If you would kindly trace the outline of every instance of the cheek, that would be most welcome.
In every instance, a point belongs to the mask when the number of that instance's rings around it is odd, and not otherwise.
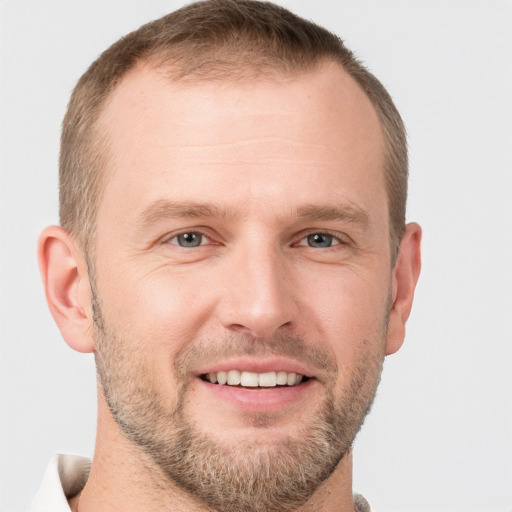
[[[118,382],[120,387],[125,387],[122,381],[131,383],[126,389],[131,389],[130,393],[122,391],[125,403],[133,402],[131,396],[148,393],[160,402],[161,406],[169,410],[175,407],[179,388],[181,384],[174,371],[174,361],[178,355],[194,336],[196,327],[194,308],[179,289],[161,276],[157,279],[141,278],[132,274],[129,278],[121,280],[111,272],[108,279],[102,280],[100,290],[101,310],[106,330],[105,345],[115,345],[115,351],[105,360],[111,374],[116,367],[119,375]]]
[[[385,334],[389,288],[387,280],[377,278],[375,273],[372,278],[344,267],[322,279],[318,276],[312,280],[317,286],[303,291],[304,300],[302,301],[303,317],[308,319],[310,324],[305,328],[314,341],[319,335],[321,341],[327,344],[334,353],[340,368],[353,366],[358,352],[369,350],[379,354],[385,341]]]
[[[133,273],[133,267],[128,272],[114,271],[104,273],[109,277],[102,280],[100,290],[105,291],[100,296],[103,311],[106,318],[116,330],[124,333],[124,338],[136,340],[148,350],[165,353],[167,357],[176,353],[195,336],[209,310],[208,299],[199,281],[189,275],[185,276],[170,269],[161,269],[143,274],[139,271]]]

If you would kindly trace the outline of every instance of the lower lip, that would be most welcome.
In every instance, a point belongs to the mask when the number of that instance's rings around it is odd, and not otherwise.
[[[310,379],[302,383],[295,386],[287,386],[267,388],[247,388],[224,385],[214,384],[198,379],[203,388],[218,398],[234,406],[238,409],[254,412],[271,412],[278,411],[299,401],[314,385],[314,379]]]

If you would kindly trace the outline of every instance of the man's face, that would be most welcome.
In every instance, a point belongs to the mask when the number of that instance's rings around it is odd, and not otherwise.
[[[123,432],[181,487],[200,494],[197,472],[210,491],[215,481],[230,482],[237,496],[259,487],[257,475],[268,469],[261,489],[266,489],[276,473],[275,487],[282,489],[287,478],[297,486],[287,493],[303,501],[330,474],[347,451],[373,399],[385,351],[391,280],[388,209],[383,176],[383,139],[377,117],[368,99],[339,67],[331,64],[314,73],[291,78],[240,83],[201,82],[193,85],[173,83],[162,73],[140,66],[119,84],[99,122],[111,145],[107,183],[97,216],[94,286],[97,304],[96,352],[101,381],[112,413]],[[225,510],[269,510],[272,502],[263,502],[269,490],[258,494],[259,507],[234,501],[208,503]],[[273,499],[285,504],[286,496],[274,495]]]

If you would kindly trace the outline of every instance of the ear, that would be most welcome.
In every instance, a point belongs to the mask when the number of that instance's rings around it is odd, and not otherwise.
[[[412,223],[407,225],[403,236],[401,242],[392,277],[392,302],[389,319],[387,335],[386,350],[386,356],[395,353],[402,345],[405,338],[405,326],[411,310],[413,300],[414,292],[420,272],[421,266],[421,229],[419,225]]]
[[[64,339],[71,348],[80,352],[92,352],[94,348],[92,333],[91,295],[88,271],[86,261],[73,239],[64,229],[58,226],[49,226],[40,235],[38,246],[38,257],[40,270],[45,288],[46,298],[52,315],[57,324]]]

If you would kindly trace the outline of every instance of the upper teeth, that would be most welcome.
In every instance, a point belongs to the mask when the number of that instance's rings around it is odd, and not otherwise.
[[[248,371],[230,370],[206,374],[206,379],[212,383],[225,384],[233,386],[256,387],[274,387],[278,385],[284,385],[293,386],[298,384],[303,381],[303,376],[292,372],[276,371],[261,373],[250,372]]]

